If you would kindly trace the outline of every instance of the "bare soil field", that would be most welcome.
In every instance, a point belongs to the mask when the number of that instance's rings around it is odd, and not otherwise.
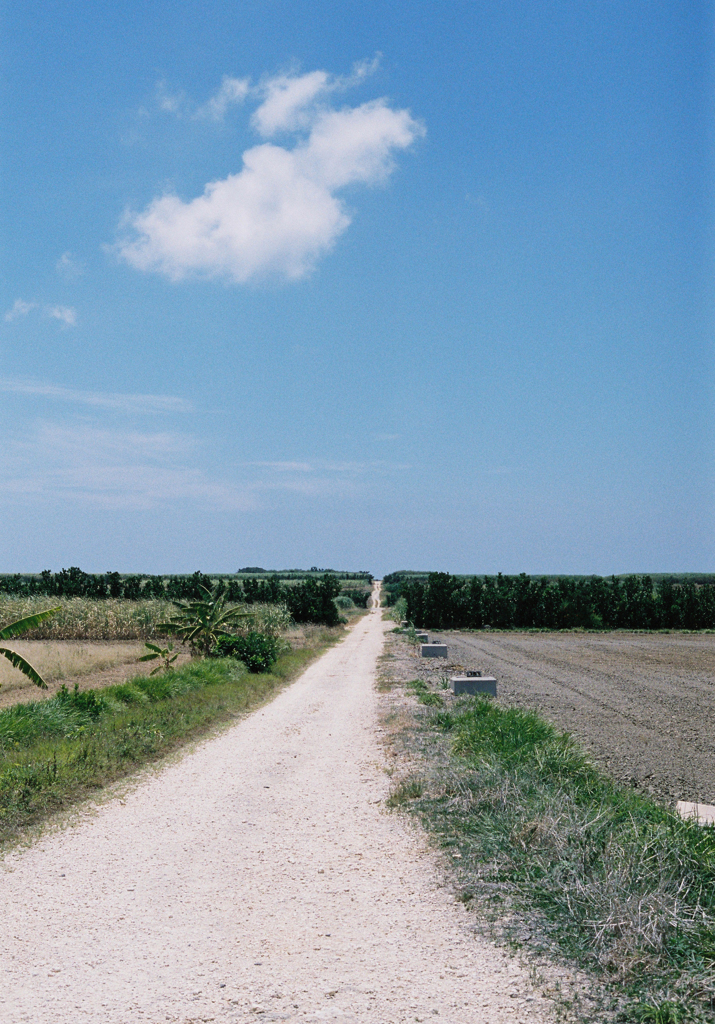
[[[614,778],[670,800],[687,800],[715,803],[715,635],[611,633],[605,634],[552,633],[462,633],[449,631],[429,634],[448,644],[449,659],[420,660],[415,649],[402,640],[391,649],[402,662],[400,676],[436,679],[459,668],[480,670],[497,678],[499,699],[505,703],[538,710],[561,729],[570,732]]]
[[[37,669],[48,684],[48,690],[41,690],[5,659],[0,659],[0,709],[19,703],[45,699],[54,695],[63,684],[72,689],[76,682],[80,690],[93,689],[122,683],[133,676],[149,674],[157,665],[158,661],[141,663],[137,660],[148,651],[142,642],[134,641],[103,641],[23,640],[19,638],[8,642],[8,646],[22,655]],[[177,645],[179,656],[176,663],[177,667],[189,659],[189,652]]]

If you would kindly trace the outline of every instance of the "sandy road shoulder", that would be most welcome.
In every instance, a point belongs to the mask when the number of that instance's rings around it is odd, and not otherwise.
[[[470,933],[468,915],[443,886],[436,864],[421,835],[401,817],[383,811],[388,788],[379,741],[374,677],[385,628],[375,609],[274,702],[167,767],[125,799],[102,806],[95,816],[7,858],[0,880],[3,900],[0,1022],[50,1024],[276,1020],[355,1022],[374,1024],[441,1019],[457,1024],[547,1021],[547,1009],[530,989],[524,970],[504,952]]]

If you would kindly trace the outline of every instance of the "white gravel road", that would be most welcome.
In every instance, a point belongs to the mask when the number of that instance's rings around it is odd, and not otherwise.
[[[531,993],[525,972],[503,952],[471,933],[468,914],[441,883],[437,863],[418,830],[401,816],[383,810],[389,786],[380,745],[375,669],[385,627],[376,609],[272,703],[143,780],[124,800],[113,799],[79,821],[5,857],[0,877],[2,891],[0,1021],[10,1024],[144,1024],[273,1020],[382,1024],[440,1019],[455,1024],[547,1021],[547,1007]]]

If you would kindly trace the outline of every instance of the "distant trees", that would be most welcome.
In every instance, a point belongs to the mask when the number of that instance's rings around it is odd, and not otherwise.
[[[0,594],[19,596],[83,597],[95,599],[122,598],[127,600],[156,599],[184,602],[199,602],[206,599],[206,592],[213,592],[214,578],[198,571],[189,576],[175,576],[121,575],[116,572],[89,574],[76,567],[53,573],[46,569],[37,576],[9,575],[0,576]],[[332,572],[325,572],[321,577],[311,576],[294,582],[294,572],[286,584],[277,573],[260,578],[254,577],[222,579],[222,592],[229,603],[261,604],[285,604],[295,622],[313,622],[335,626],[339,621],[339,614],[333,599],[341,592],[341,578]],[[356,603],[366,602],[366,595],[356,589],[349,592]],[[359,574],[349,574],[350,579],[363,579]]]
[[[655,584],[650,576],[539,579],[523,574],[512,576],[463,577],[437,572],[421,577],[406,573],[390,574],[383,579],[383,587],[391,604],[402,596],[407,606],[406,617],[419,626],[435,629],[493,627],[497,628],[684,629],[715,628],[715,585],[711,583],[674,582],[666,577]]]

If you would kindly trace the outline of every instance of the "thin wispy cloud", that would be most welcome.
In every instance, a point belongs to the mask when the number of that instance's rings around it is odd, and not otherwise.
[[[0,379],[0,392],[38,396],[76,404],[134,414],[192,412],[193,404],[174,396],[141,394],[128,394],[97,392],[69,389],[47,383],[6,379]]]
[[[241,171],[206,185],[203,194],[187,202],[172,193],[156,198],[142,213],[126,213],[122,226],[129,233],[117,245],[119,255],[138,270],[157,272],[176,282],[190,277],[223,278],[240,284],[272,276],[291,281],[305,277],[350,225],[352,216],[338,192],[356,183],[370,186],[386,181],[395,168],[395,156],[424,134],[424,128],[406,109],[395,109],[383,98],[352,107],[333,108],[329,96],[368,75],[368,64],[348,79],[334,79],[322,70],[301,75],[282,75],[267,80],[256,90],[261,100],[251,121],[264,140],[282,131],[295,134],[292,149],[266,142],[244,151]]]
[[[167,432],[154,433],[110,430],[88,426],[71,427],[41,422],[28,437],[5,446],[0,453],[3,486],[0,502],[16,501],[29,494],[35,504],[42,499],[110,509],[143,510],[173,507],[179,502],[213,510],[247,511],[258,507],[253,487],[213,479],[202,468],[191,464],[197,446],[193,438],[182,434]]]
[[[248,79],[240,79],[224,76],[221,86],[217,93],[208,100],[206,104],[198,108],[193,116],[198,119],[208,119],[214,121],[222,121],[231,106],[242,103],[246,98],[249,92],[250,84]]]
[[[186,94],[183,92],[171,92],[163,80],[156,85],[156,100],[160,110],[166,113],[180,115],[186,102]],[[148,117],[148,111],[142,109],[141,114]]]
[[[242,464],[233,471],[218,478],[205,468],[204,445],[190,433],[172,430],[114,429],[100,423],[41,420],[32,425],[21,425],[0,449],[0,474],[3,480],[0,505],[26,501],[70,502],[78,506],[133,510],[174,509],[177,503],[208,510],[254,511],[271,507],[282,493],[312,499],[356,496],[379,485],[381,481],[408,467],[383,461],[366,462],[315,460],[269,460]]]
[[[85,269],[85,264],[68,251],[62,254],[55,265],[56,272],[61,276],[68,280],[76,279],[84,273]]]
[[[204,103],[198,106],[183,90],[171,91],[163,80],[156,85],[156,104],[162,113],[172,115],[178,118],[223,122],[230,108],[243,102],[251,90],[250,81],[247,77],[241,79],[225,75],[219,89]],[[150,116],[149,111],[142,107],[140,115],[144,117]]]
[[[407,470],[413,468],[409,464],[390,462],[386,460],[352,461],[333,461],[321,459],[317,459],[309,461],[255,461],[244,464],[248,466],[268,469],[274,472],[281,473],[317,474],[326,473],[356,475]]]
[[[245,464],[251,466],[270,469],[279,472],[289,472],[310,473],[314,471],[314,466],[308,462],[285,461],[256,461]]]
[[[5,322],[12,322],[24,317],[31,311],[37,307],[37,303],[33,302],[28,302],[18,298],[10,309],[4,315]]]
[[[66,326],[75,326],[77,322],[77,314],[75,308],[58,305],[47,307],[47,312],[49,316],[60,321]]]

